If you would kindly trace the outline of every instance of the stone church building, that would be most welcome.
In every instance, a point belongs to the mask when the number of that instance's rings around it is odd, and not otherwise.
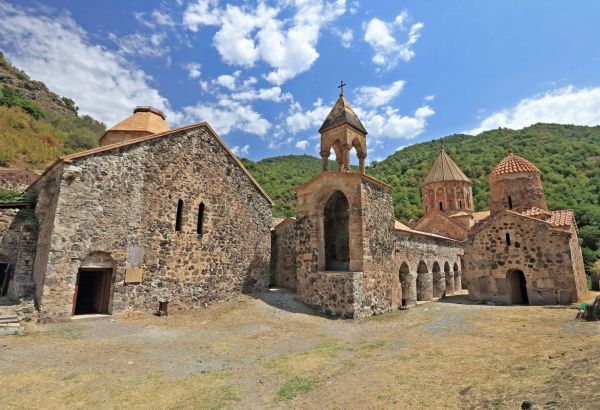
[[[352,318],[367,316],[462,292],[466,286],[472,299],[502,303],[561,304],[577,302],[586,286],[573,211],[548,211],[538,170],[533,164],[510,153],[490,174],[491,211],[474,211],[471,181],[442,149],[421,189],[425,216],[406,225],[395,220],[390,186],[366,174],[367,131],[342,93],[320,128],[322,172],[296,188],[297,215],[274,224],[271,199],[206,122],[170,130],[162,113],[149,107],[136,107],[133,115],[106,131],[98,148],[60,158],[43,172],[27,189],[36,200],[0,205],[0,295],[34,303],[42,321],[64,320],[78,314],[109,314],[134,310],[156,310],[158,301],[168,300],[173,308],[201,307],[239,293],[266,290],[270,285],[294,289],[298,299],[328,315]],[[339,169],[328,171],[329,154],[333,149]],[[356,152],[358,167],[350,166]]]

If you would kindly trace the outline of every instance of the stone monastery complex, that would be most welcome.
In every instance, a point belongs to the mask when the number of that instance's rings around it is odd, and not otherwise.
[[[270,286],[296,289],[298,299],[327,315],[354,318],[371,315],[458,293],[467,288],[471,299],[504,304],[568,304],[578,301],[587,288],[575,219],[571,210],[548,211],[537,166],[509,151],[489,176],[491,200],[490,211],[474,212],[471,181],[442,149],[421,188],[425,216],[406,225],[395,220],[390,186],[366,174],[367,131],[342,93],[321,127],[322,173],[297,187],[297,216],[283,220],[273,220],[271,199],[206,122],[170,130],[162,113],[149,107],[136,107],[133,115],[106,131],[98,148],[60,158],[29,186],[37,201],[2,205],[0,212],[0,272],[4,272],[0,292],[18,301],[34,303],[41,321],[66,320],[77,314],[107,314],[138,310],[156,310],[159,301],[169,301],[171,309],[198,307],[229,298],[238,293],[266,290]],[[333,148],[339,170],[328,172],[328,157]],[[359,163],[358,170],[350,167],[350,151],[355,148]]]

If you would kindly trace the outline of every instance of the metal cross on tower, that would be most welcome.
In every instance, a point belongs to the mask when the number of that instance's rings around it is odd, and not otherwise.
[[[343,87],[347,85],[348,84],[346,84],[342,81],[340,81],[340,85],[336,88],[340,88],[340,96],[344,95],[343,91]]]

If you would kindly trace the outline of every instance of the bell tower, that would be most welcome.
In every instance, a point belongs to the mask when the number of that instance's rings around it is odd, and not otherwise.
[[[350,151],[355,147],[359,163],[359,173],[365,174],[365,160],[367,156],[366,138],[367,132],[365,128],[355,113],[346,99],[343,92],[343,88],[345,85],[342,81],[339,86],[340,90],[339,98],[318,131],[321,135],[321,147],[320,152],[322,160],[322,172],[328,170],[328,160],[332,147],[334,150],[339,171],[350,172]]]

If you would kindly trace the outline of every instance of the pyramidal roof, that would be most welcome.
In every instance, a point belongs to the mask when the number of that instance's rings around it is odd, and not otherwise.
[[[508,156],[501,160],[498,164],[489,175],[490,178],[506,174],[527,172],[525,173],[541,173],[537,167],[533,164],[527,160],[521,157],[514,155],[512,149],[508,149]]]
[[[367,131],[342,93],[334,106],[319,129],[319,133],[342,124],[346,123],[355,128],[359,131],[366,135]]]
[[[426,184],[434,182],[449,181],[463,181],[470,182],[470,180],[461,170],[445,151],[443,148],[439,154],[424,182]]]

